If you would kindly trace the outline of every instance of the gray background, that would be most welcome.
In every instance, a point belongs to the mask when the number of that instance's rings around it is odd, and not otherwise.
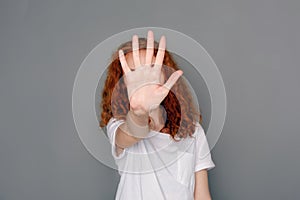
[[[73,122],[71,101],[74,78],[81,62],[96,45],[113,34],[136,27],[153,26],[169,28],[185,33],[199,42],[210,54],[219,68],[226,88],[228,104],[227,116],[223,132],[212,153],[216,168],[209,172],[209,181],[213,199],[296,199],[300,198],[299,181],[300,158],[299,140],[300,97],[299,90],[300,83],[299,52],[299,1],[257,1],[231,1],[227,0],[217,1],[127,1],[36,1],[1,1],[0,6],[0,114],[0,200],[66,199],[112,199],[119,179],[117,172],[101,164],[89,154],[79,139]]]

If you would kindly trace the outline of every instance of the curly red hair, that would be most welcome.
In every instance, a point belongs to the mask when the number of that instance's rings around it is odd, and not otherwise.
[[[166,121],[165,128],[162,129],[162,132],[170,134],[175,141],[179,141],[173,137],[185,138],[187,135],[192,136],[195,130],[195,121],[199,120],[202,124],[202,116],[200,112],[198,112],[194,103],[193,98],[188,88],[186,83],[182,77],[180,77],[171,89],[160,105],[163,106],[166,112],[164,118]],[[106,126],[110,118],[113,117],[119,120],[121,119],[125,120],[127,113],[130,108],[126,86],[123,80],[123,70],[118,56],[118,52],[121,48],[125,54],[132,52],[132,42],[128,41],[119,46],[112,56],[112,60],[108,67],[107,76],[102,93],[102,100],[100,108],[102,108],[101,119],[99,123],[100,127]],[[163,62],[164,67],[161,68],[164,75],[167,81],[173,72],[179,70],[177,65],[168,50],[165,50],[165,54]],[[140,49],[146,49],[147,45],[147,38],[139,38],[139,43]],[[159,45],[157,41],[154,41],[154,55],[156,55]],[[149,118],[149,124],[150,122],[150,116]]]

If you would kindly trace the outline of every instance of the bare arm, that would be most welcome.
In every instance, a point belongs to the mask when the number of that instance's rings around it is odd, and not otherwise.
[[[117,128],[116,133],[116,141],[115,139],[116,147],[117,155],[118,155],[123,152],[124,148],[130,147],[142,139],[142,138],[132,136],[134,135],[130,133],[129,134],[122,130],[125,130],[122,128],[125,123],[123,123]],[[146,126],[148,123],[148,116],[147,114],[141,115],[136,115],[132,112],[131,116],[132,120],[134,120],[135,123],[141,126]]]
[[[130,107],[134,113],[130,119],[136,124],[142,127],[148,125],[148,117],[150,109],[154,109],[158,107],[163,100],[168,94],[171,88],[183,73],[183,70],[178,70],[172,73],[171,75],[165,83],[161,79],[162,70],[161,69],[163,63],[166,45],[166,41],[165,36],[162,36],[160,40],[158,50],[153,68],[151,64],[153,59],[154,47],[154,36],[152,31],[148,31],[147,42],[147,48],[145,58],[145,62],[141,63],[139,52],[139,43],[138,36],[134,35],[132,38],[132,55],[131,60],[133,60],[134,65],[130,68],[122,49],[119,50],[119,58],[124,74],[124,81],[126,85]],[[118,156],[122,151],[123,153],[124,148],[131,146],[143,138],[138,138],[129,132],[129,134],[123,131],[121,126],[126,127],[126,124],[122,123],[116,130],[116,152]]]
[[[208,174],[206,169],[205,169],[195,172],[195,181],[194,198],[196,200],[211,200],[211,197],[209,189],[208,178]]]

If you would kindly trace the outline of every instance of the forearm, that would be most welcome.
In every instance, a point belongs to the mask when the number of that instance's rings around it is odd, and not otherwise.
[[[135,136],[136,133],[132,132],[128,127],[128,119],[127,117],[125,123],[121,124],[116,131],[116,145],[121,148],[126,148],[133,145],[134,144],[144,138]],[[138,126],[145,127],[148,125],[148,121],[149,119],[148,115],[138,115],[134,114],[131,110],[130,112],[129,110],[128,115],[130,115],[130,121]]]
[[[145,113],[146,114],[142,114],[138,115],[133,112],[135,111],[130,111],[132,110],[128,111],[128,114],[129,112],[131,118],[136,124],[140,126],[144,126],[148,125],[149,117],[149,115]]]

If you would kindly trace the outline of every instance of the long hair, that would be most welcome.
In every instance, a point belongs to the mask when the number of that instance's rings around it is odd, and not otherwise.
[[[202,123],[202,116],[200,112],[198,112],[194,103],[193,98],[188,88],[186,83],[181,76],[172,87],[165,99],[160,104],[165,109],[164,116],[166,120],[165,128],[161,129],[163,133],[170,134],[175,141],[179,141],[173,137],[185,138],[188,135],[192,137],[195,130],[195,121]],[[126,86],[124,82],[122,67],[118,56],[118,52],[121,48],[125,54],[132,52],[132,42],[128,41],[120,45],[112,55],[112,60],[108,67],[106,81],[102,93],[102,100],[100,108],[102,108],[101,119],[99,123],[100,127],[106,126],[110,118],[112,117],[125,120],[128,112],[130,108]],[[163,66],[168,66],[161,68],[166,80],[167,80],[173,72],[179,70],[177,65],[168,50],[165,50],[165,53],[163,62]],[[139,38],[139,50],[143,49],[146,50],[147,46],[147,38]],[[154,40],[154,55],[157,54],[159,43]],[[149,118],[149,124],[151,119]]]

